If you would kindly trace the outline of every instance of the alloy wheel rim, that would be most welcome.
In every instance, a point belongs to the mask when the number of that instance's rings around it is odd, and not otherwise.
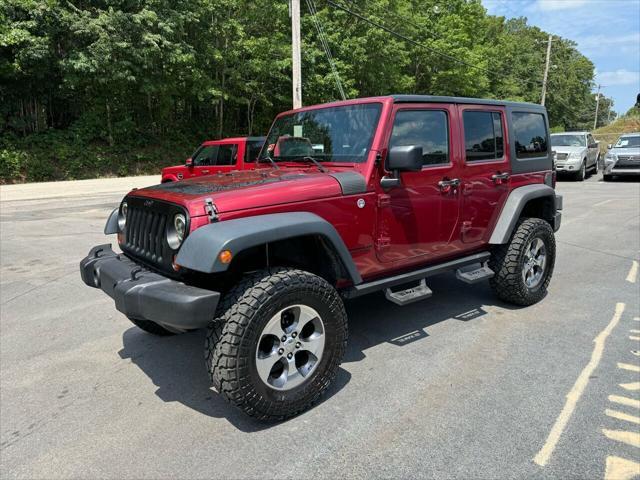
[[[531,289],[537,287],[543,279],[547,260],[546,248],[544,243],[541,238],[536,237],[530,241],[525,249],[524,260],[524,264],[522,270],[522,277],[526,286]]]
[[[298,386],[305,382],[315,370],[322,358],[325,344],[325,331],[323,322],[317,311],[309,306],[297,304],[285,308],[276,313],[266,324],[259,337],[255,357],[256,366],[259,377],[268,386],[277,390],[289,390]]]

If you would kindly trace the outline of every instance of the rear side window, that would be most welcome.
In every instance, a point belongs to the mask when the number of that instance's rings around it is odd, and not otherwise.
[[[400,146],[421,146],[423,150],[423,166],[445,164],[449,162],[448,118],[446,112],[437,110],[401,110],[396,113],[389,148]]]
[[[516,156],[520,159],[534,158],[546,156],[548,152],[547,139],[547,131],[543,114],[534,113],[514,112],[512,115],[515,140]]]
[[[504,147],[502,121],[501,114],[497,112],[473,111],[464,111],[463,115],[466,157],[467,162],[492,160],[502,158],[504,154]]]

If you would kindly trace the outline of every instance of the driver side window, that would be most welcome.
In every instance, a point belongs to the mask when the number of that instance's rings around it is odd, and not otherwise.
[[[193,160],[193,166],[208,166],[215,165],[218,154],[218,145],[209,145],[203,147],[194,155]]]
[[[421,146],[423,150],[423,166],[429,166],[447,164],[449,160],[448,118],[446,112],[439,110],[400,110],[396,114],[389,144],[389,149],[398,146],[408,146],[412,145]]]

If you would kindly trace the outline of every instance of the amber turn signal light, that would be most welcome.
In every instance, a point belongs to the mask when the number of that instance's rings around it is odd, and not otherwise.
[[[231,251],[227,250],[224,250],[219,254],[219,258],[220,262],[224,264],[228,264],[230,263],[232,259],[232,255]]]

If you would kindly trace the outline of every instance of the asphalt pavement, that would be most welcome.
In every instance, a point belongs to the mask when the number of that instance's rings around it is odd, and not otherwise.
[[[495,299],[486,282],[469,287],[448,274],[429,279],[433,298],[400,308],[378,294],[346,303],[351,325],[348,350],[334,385],[321,403],[297,418],[277,424],[257,423],[223,401],[208,385],[203,356],[204,331],[165,338],[153,337],[133,327],[102,292],[86,287],[80,280],[78,263],[93,245],[106,242],[102,232],[106,218],[128,188],[150,184],[154,177],[0,187],[0,477],[7,478],[448,478],[471,479],[534,478],[631,478],[640,472],[640,300],[638,262],[640,255],[640,183],[633,181],[604,182],[597,176],[582,182],[559,182],[558,189],[564,196],[563,224],[559,234],[556,267],[547,298],[528,308],[514,308]]]

